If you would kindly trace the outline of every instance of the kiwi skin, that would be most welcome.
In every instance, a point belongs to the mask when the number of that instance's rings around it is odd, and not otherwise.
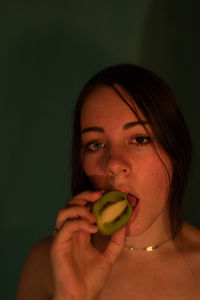
[[[132,208],[129,203],[126,196],[127,195],[122,192],[118,191],[111,191],[105,194],[95,202],[92,208],[92,213],[96,216],[97,220],[97,226],[101,234],[109,236],[121,229],[121,228],[127,224],[130,219],[132,215]],[[108,216],[112,218],[112,210],[116,209],[116,205],[122,207],[118,210],[122,210],[120,214],[115,216],[114,220],[113,220],[109,222],[105,222],[104,219]],[[107,213],[105,213],[105,212],[107,208]],[[109,213],[108,211],[109,208]]]

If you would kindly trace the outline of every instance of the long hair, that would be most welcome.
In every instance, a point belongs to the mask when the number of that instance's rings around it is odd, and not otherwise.
[[[88,189],[92,190],[93,188],[82,167],[81,156],[81,144],[80,121],[81,112],[83,104],[87,96],[98,87],[103,86],[108,86],[114,89],[125,103],[128,103],[122,96],[116,87],[118,85],[127,92],[134,104],[141,112],[149,123],[158,142],[168,155],[171,160],[173,167],[173,175],[171,179],[168,201],[169,213],[171,228],[171,233],[174,238],[179,233],[182,223],[182,218],[180,213],[184,190],[187,182],[191,158],[191,139],[185,122],[172,92],[168,86],[163,80],[153,73],[139,66],[127,64],[117,65],[105,68],[92,77],[83,88],[78,98],[75,109],[74,118],[72,149],[72,181],[71,188],[73,196],[83,191]],[[165,165],[165,167],[169,177],[169,173]]]

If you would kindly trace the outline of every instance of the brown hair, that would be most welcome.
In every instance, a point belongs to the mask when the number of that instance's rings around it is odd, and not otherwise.
[[[191,157],[191,142],[187,127],[172,92],[164,81],[152,72],[138,66],[129,64],[110,66],[102,70],[92,77],[85,85],[80,94],[75,108],[74,119],[74,127],[72,149],[72,192],[73,196],[85,190],[92,190],[93,188],[88,178],[82,169],[81,156],[80,116],[83,103],[88,95],[99,86],[110,86],[118,93],[123,101],[127,103],[115,86],[119,85],[129,94],[135,106],[139,109],[150,124],[157,140],[163,148],[170,158],[173,165],[173,175],[171,182],[169,196],[169,214],[171,225],[171,231],[173,238],[180,231],[182,220],[180,212],[184,191],[187,181]]]

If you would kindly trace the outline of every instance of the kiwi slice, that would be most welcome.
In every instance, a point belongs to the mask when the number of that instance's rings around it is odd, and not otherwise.
[[[118,191],[112,191],[105,194],[99,199],[95,202],[92,209],[92,213],[96,216],[97,220],[97,226],[100,232],[104,235],[111,235],[116,232],[128,223],[129,219],[131,218],[132,212],[132,208],[129,203],[126,196],[127,195],[122,192]]]

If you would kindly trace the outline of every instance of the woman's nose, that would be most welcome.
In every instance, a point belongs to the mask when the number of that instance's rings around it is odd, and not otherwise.
[[[130,167],[123,154],[119,155],[116,155],[110,154],[107,161],[106,169],[106,173],[110,176],[124,175],[124,176],[128,175],[130,171]]]

